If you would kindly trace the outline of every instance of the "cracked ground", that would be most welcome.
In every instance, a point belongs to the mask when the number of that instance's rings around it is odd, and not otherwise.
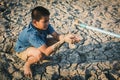
[[[31,80],[120,80],[120,39],[113,36],[108,35],[94,31],[82,28],[79,25],[79,23],[84,23],[90,26],[91,26],[112,32],[117,33],[115,34],[120,34],[120,1],[118,0],[0,0],[0,79],[3,80],[29,80],[28,78],[24,77],[23,73],[23,69],[24,61],[20,60],[17,56],[16,58],[15,52],[13,49],[19,33],[24,27],[24,26],[28,25],[31,20],[31,11],[35,6],[39,6],[40,5],[46,7],[50,12],[51,13],[50,18],[50,24],[54,27],[57,32],[61,34],[65,34],[69,32],[73,33],[77,35],[81,38],[80,42],[76,44],[76,49],[69,49],[68,44],[66,43],[61,46],[57,51],[47,58],[50,62],[45,62],[32,65],[33,77]],[[76,26],[76,21],[79,22]]]

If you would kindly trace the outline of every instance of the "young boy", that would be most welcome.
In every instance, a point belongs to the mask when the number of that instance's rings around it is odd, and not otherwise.
[[[49,15],[50,15],[49,11],[45,8],[41,6],[38,6],[33,9],[31,14],[32,20],[29,25],[29,26],[24,29],[19,35],[18,39],[16,43],[15,50],[17,52],[17,56],[23,60],[25,60],[26,61],[24,65],[24,72],[25,76],[30,77],[32,77],[32,73],[30,67],[33,64],[39,61],[40,60],[42,60],[43,56],[43,55],[48,56],[54,51],[62,44],[65,42],[70,43],[72,43],[79,42],[79,38],[78,38],[75,36],[71,34],[63,35],[58,34],[49,23]],[[47,36],[48,34],[52,35],[54,39],[58,40],[59,41],[54,44],[50,46],[47,46]]]

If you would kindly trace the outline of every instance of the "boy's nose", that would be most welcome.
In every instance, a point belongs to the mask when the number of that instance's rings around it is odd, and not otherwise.
[[[48,26],[49,24],[49,22],[48,22],[44,25]]]

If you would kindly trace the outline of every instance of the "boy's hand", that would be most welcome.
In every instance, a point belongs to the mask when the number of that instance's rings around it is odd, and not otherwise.
[[[73,34],[67,34],[66,36],[65,34],[64,41],[70,44],[78,43],[80,40],[80,38]]]
[[[59,39],[61,40],[59,41],[63,41],[68,43],[69,44],[69,48],[72,49],[76,48],[75,42],[76,43],[78,43],[80,41],[80,37],[77,36],[73,34],[68,34],[64,35],[60,35]]]

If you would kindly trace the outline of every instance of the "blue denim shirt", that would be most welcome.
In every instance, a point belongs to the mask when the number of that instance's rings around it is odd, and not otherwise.
[[[33,26],[31,22],[29,25],[29,26],[22,30],[23,31],[19,34],[18,39],[15,46],[15,50],[16,52],[20,52],[26,49],[27,48],[32,46],[37,48],[43,45],[44,44],[46,44],[46,39],[48,34],[51,34],[55,31],[51,25],[49,23],[47,30],[40,30]]]

